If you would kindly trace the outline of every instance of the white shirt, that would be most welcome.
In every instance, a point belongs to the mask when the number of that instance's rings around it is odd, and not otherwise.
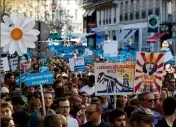
[[[69,116],[68,118],[67,116],[68,123],[68,127],[79,127],[79,125],[76,119]]]
[[[80,89],[80,92],[85,92],[89,95],[91,95],[95,93],[95,86],[91,87],[87,85],[83,87]]]

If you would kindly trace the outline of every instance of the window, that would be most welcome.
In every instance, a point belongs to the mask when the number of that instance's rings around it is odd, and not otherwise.
[[[143,10],[142,13],[142,18],[146,18],[146,10]]]
[[[139,0],[137,0],[136,3],[136,10],[139,11],[140,9],[140,4]]]
[[[116,7],[114,7],[114,23],[116,23]]]
[[[153,9],[149,9],[148,11],[148,15],[154,14],[153,13]]]
[[[106,24],[108,24],[108,9],[106,9]]]
[[[108,17],[109,15],[109,24],[111,24],[111,9],[108,9],[109,13]]]
[[[136,14],[136,19],[139,19],[139,11],[137,11]]]
[[[70,0],[67,0],[67,5],[69,5]]]
[[[102,11],[100,9],[99,13],[99,17],[100,21],[99,19],[99,25],[101,25],[101,17]]]
[[[125,21],[129,20],[128,19],[128,14],[125,14]]]
[[[128,1],[124,2],[126,3],[125,6],[125,13],[129,12],[128,11]]]
[[[123,14],[121,14],[120,17],[120,21],[123,21]]]
[[[134,18],[133,12],[131,12],[130,15],[130,20],[133,20]]]
[[[160,8],[155,8],[155,14],[158,16],[160,16]]]
[[[121,2],[120,9],[120,14],[123,14],[123,2]]]
[[[75,10],[75,20],[77,20],[77,10]]]

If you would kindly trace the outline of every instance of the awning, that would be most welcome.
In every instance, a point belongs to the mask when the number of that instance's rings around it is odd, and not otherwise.
[[[131,31],[129,30],[123,30],[117,37],[117,39],[119,42],[124,40],[125,36]]]
[[[156,33],[155,35],[147,39],[147,42],[149,43],[152,42],[150,43],[155,43],[157,40],[165,35],[165,33]]]
[[[94,9],[90,11],[88,15],[88,16],[92,16],[92,15],[95,10],[96,9]]]
[[[125,42],[129,40],[135,33],[137,30],[135,29],[136,30],[132,30],[126,37],[123,41]]]
[[[83,17],[87,17],[90,11],[89,10],[87,11],[83,14]]]

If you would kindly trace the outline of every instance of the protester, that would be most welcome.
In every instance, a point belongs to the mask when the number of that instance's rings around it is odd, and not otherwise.
[[[15,127],[14,120],[13,122],[12,118],[7,116],[3,117],[1,115],[1,127]]]
[[[63,115],[59,114],[50,114],[52,115],[47,115],[44,120],[43,125],[43,127],[68,127],[68,124],[66,119]]]
[[[118,104],[116,104],[118,108],[120,108],[124,109],[126,107],[128,100],[127,95],[120,95],[119,98],[116,103]]]
[[[41,125],[42,121],[45,116],[43,109],[44,108],[40,108],[40,109],[35,110],[31,115],[29,123],[29,127],[39,127]],[[46,113],[46,115],[51,114],[56,114],[54,113],[56,112],[51,109],[50,108],[53,102],[53,95],[51,93],[45,92],[44,94],[44,98]]]
[[[76,119],[71,117],[69,113],[70,113],[70,103],[68,99],[64,98],[60,98],[58,101],[58,108],[57,106],[58,110],[57,108],[59,114],[61,114],[65,116],[67,120],[68,124],[68,127],[79,127],[78,123]]]
[[[152,109],[156,106],[155,105],[156,100],[153,93],[151,92],[142,92],[144,93],[140,93],[138,96],[138,98],[141,104],[141,107],[145,108],[149,108],[153,113],[155,115],[159,117],[155,119],[154,120],[154,124],[155,126],[158,122],[158,119],[161,115],[157,112]]]
[[[80,89],[80,92],[84,92],[83,91],[87,93],[89,95],[91,95],[95,93],[95,85],[94,87],[95,83],[95,76],[94,75],[90,75],[89,77],[89,81],[88,85],[86,85]]]
[[[10,89],[15,83],[15,77],[13,73],[9,73],[5,74],[5,76],[3,86],[6,87],[10,90]]]
[[[12,97],[12,103],[14,112],[18,111],[22,111],[23,109],[24,104],[25,104],[23,100],[20,96],[16,96],[18,97]]]
[[[9,103],[3,100],[0,100],[0,116],[2,117],[6,116],[11,118],[12,116],[13,110],[13,106]]]
[[[157,123],[156,127],[176,127],[176,123],[173,122],[176,120],[176,99],[172,97],[169,97],[165,99],[163,103],[164,118],[158,121],[158,125]]]
[[[140,107],[136,109],[132,112],[130,120],[131,124],[131,127],[154,127],[153,121],[156,117],[149,108],[144,108]]]
[[[12,114],[13,120],[15,124],[15,127],[28,127],[29,118],[30,118],[28,114],[24,111],[18,111]]]
[[[29,112],[31,113],[38,109],[40,109],[42,107],[41,100],[39,98],[35,98],[29,102]]]
[[[110,111],[109,117],[109,121],[111,125],[111,127],[126,127],[127,123],[127,116],[125,112],[121,109],[117,109],[113,110],[111,113]]]
[[[102,120],[102,115],[103,111],[101,105],[98,103],[91,103],[87,108],[86,113],[87,121],[89,122],[87,122],[80,127],[110,127],[110,125],[109,125],[103,121]]]
[[[115,108],[113,106],[112,104],[108,102],[108,100],[107,96],[103,95],[105,96],[100,96],[101,105],[103,109],[103,111],[104,113]]]

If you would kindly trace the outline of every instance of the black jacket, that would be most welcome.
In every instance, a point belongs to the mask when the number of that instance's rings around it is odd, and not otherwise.
[[[82,125],[81,127],[109,127],[111,126],[106,123],[107,122],[101,121],[101,123],[97,126],[93,126],[91,122],[88,122]]]
[[[164,117],[163,119],[159,120],[157,125],[154,127],[170,127],[167,123]],[[173,127],[176,127],[176,122],[174,122]]]

